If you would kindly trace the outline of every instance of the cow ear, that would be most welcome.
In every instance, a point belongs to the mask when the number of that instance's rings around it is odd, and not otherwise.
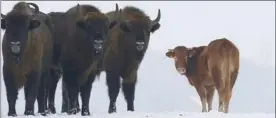
[[[84,29],[85,29],[85,24],[84,20],[77,20],[76,25],[81,28]]]
[[[158,23],[154,25],[153,25],[150,30],[151,32],[152,33],[153,33],[160,28],[160,24]]]
[[[6,27],[5,19],[1,19],[1,27],[3,30],[7,28]]]
[[[32,30],[39,27],[41,23],[39,20],[31,20],[30,22],[29,29]]]
[[[120,27],[123,31],[128,32],[130,32],[131,31],[130,26],[131,25],[127,22],[122,22],[120,23]]]
[[[172,58],[175,56],[174,53],[175,52],[171,49],[170,48],[166,54],[167,57]]]
[[[109,29],[111,29],[115,27],[118,23],[116,20],[114,21],[112,21],[109,25]]]

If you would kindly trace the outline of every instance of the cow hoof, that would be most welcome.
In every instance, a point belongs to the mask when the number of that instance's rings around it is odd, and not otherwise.
[[[84,116],[89,116],[90,114],[89,110],[87,109],[82,109],[81,115]]]
[[[18,115],[14,112],[10,112],[9,111],[8,116],[16,117]]]
[[[26,110],[24,113],[24,115],[29,116],[29,115],[33,115],[34,117],[34,111],[32,110]]]

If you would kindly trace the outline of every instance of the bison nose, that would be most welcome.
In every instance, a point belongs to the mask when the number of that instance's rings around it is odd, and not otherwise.
[[[102,49],[103,41],[104,40],[94,40],[94,49],[98,51]]]
[[[12,52],[16,54],[18,54],[20,51],[20,42],[18,41],[16,42],[10,42],[10,47]]]
[[[186,73],[186,69],[184,68],[177,68],[177,71],[182,75],[184,75]]]
[[[136,42],[136,48],[138,51],[142,51],[144,48],[145,43],[142,41],[138,42]]]

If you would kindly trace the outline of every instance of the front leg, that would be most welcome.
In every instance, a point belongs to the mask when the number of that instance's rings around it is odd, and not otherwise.
[[[135,91],[136,83],[137,79],[137,75],[136,74],[135,78],[123,78],[123,80],[122,87],[125,99],[127,103],[127,110],[129,111],[133,111],[135,110],[134,107]]]
[[[106,74],[106,78],[108,89],[109,100],[110,100],[109,106],[108,113],[112,113],[116,112],[116,101],[119,93],[120,87],[120,77],[118,73],[113,71],[107,71]]]
[[[35,71],[34,71],[29,74],[27,82],[26,82],[24,90],[25,90],[25,101],[26,99],[25,110],[24,115],[34,115],[34,103],[36,99],[37,95],[37,92],[39,85],[41,72]]]
[[[82,104],[81,115],[84,116],[89,116],[90,114],[89,106],[90,94],[91,96],[92,83],[93,83],[95,79],[95,75],[94,74],[90,74],[87,81],[80,87],[81,96],[82,100]]]
[[[195,84],[195,86],[196,90],[200,97],[202,105],[202,112],[207,112],[206,105],[207,101],[206,98],[207,94],[206,96],[206,90],[203,84],[199,83],[201,84]]]

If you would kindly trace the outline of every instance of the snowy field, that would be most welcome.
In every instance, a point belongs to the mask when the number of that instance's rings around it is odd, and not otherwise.
[[[135,102],[135,112],[126,112],[126,105],[122,93],[119,94],[117,101],[117,114],[107,114],[109,100],[107,94],[107,88],[105,84],[105,73],[102,73],[100,80],[95,81],[93,85],[90,103],[91,118],[274,118],[275,116],[275,17],[275,1],[270,1],[262,2],[258,1],[250,2],[183,2],[169,2],[161,1],[155,2],[151,1],[145,2],[126,2],[122,1],[118,2],[114,1],[99,2],[93,1],[83,1],[79,2],[69,1],[58,2],[52,1],[43,1],[39,2],[35,1],[40,6],[40,10],[47,13],[51,11],[65,11],[78,3],[83,4],[92,4],[99,7],[104,12],[115,10],[115,2],[122,8],[127,5],[131,5],[136,6],[144,10],[152,19],[156,17],[158,8],[161,8],[161,27],[156,33],[152,34],[149,49],[140,67],[137,86]],[[168,48],[172,48],[178,45],[194,46],[205,45],[216,38],[221,38],[224,37],[228,38],[234,42],[240,50],[241,55],[240,62],[240,72],[234,88],[230,106],[229,114],[217,113],[218,101],[217,94],[215,94],[213,104],[213,111],[208,113],[200,113],[201,109],[201,104],[198,96],[194,88],[189,85],[187,79],[176,72],[173,61],[167,58],[165,54]],[[48,116],[51,118],[76,118],[81,115],[69,116],[64,114],[60,114],[61,108],[61,84],[59,81],[56,94],[56,106],[57,114]],[[0,117],[7,118],[8,108],[5,86],[1,77],[1,113]],[[23,90],[20,89],[16,107],[18,118],[26,118],[23,115],[25,104]],[[1,1],[1,13],[6,14],[16,2],[14,1]],[[37,112],[37,102],[35,105],[35,112]],[[1,39],[4,32],[1,29]]]

